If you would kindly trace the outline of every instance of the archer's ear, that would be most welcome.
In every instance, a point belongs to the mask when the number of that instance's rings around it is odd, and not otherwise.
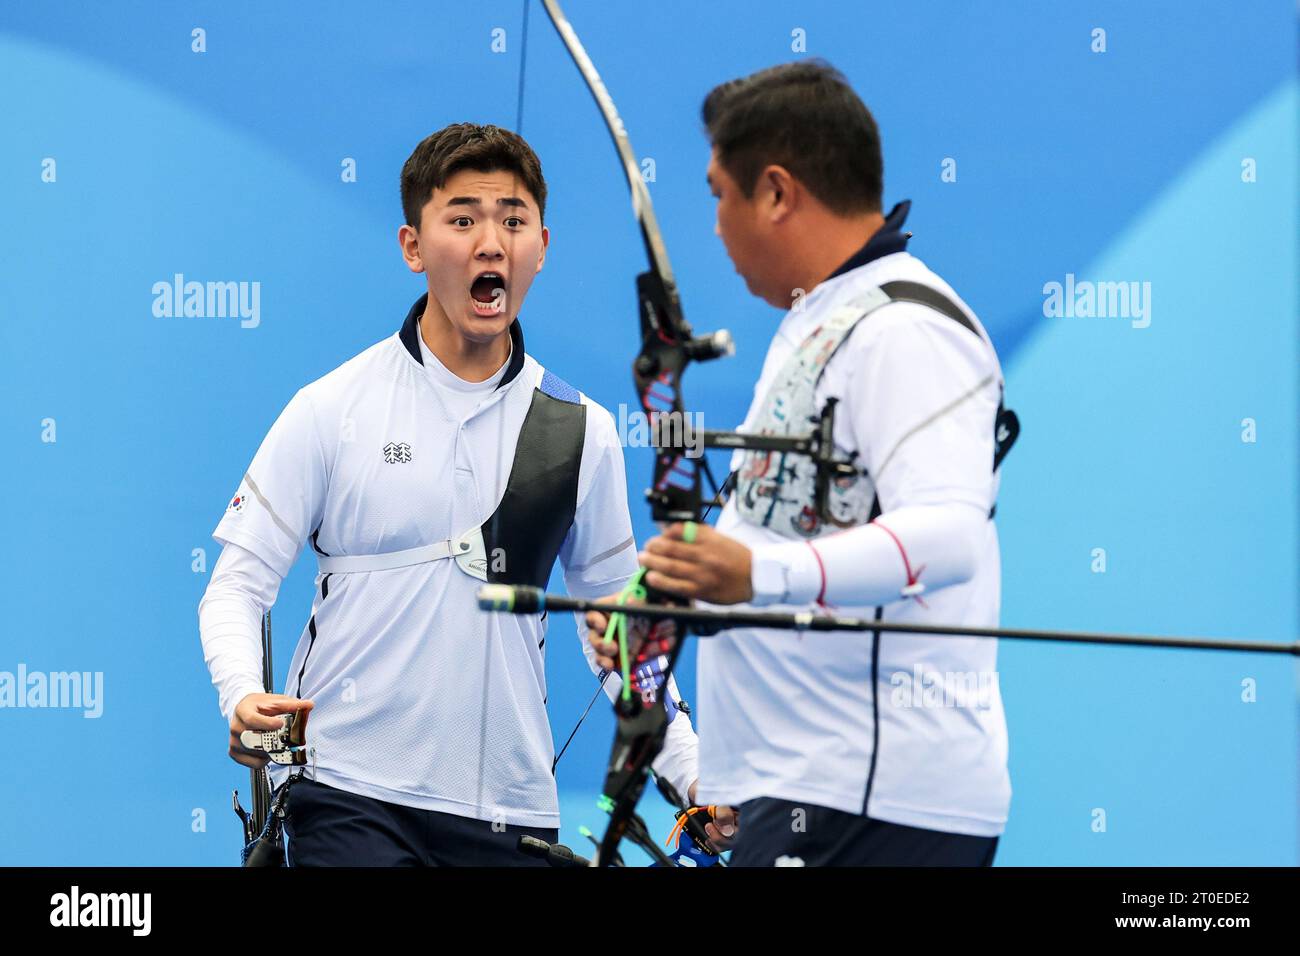
[[[785,219],[795,211],[801,199],[801,186],[785,167],[776,164],[766,167],[760,174],[755,198],[760,201],[760,209],[771,222],[779,222]]]
[[[423,273],[425,269],[419,250],[418,234],[415,229],[405,224],[399,228],[397,239],[405,262],[412,273]]]
[[[541,232],[542,243],[537,264],[537,272],[541,271],[545,261],[547,249],[549,245],[549,229],[543,225]]]

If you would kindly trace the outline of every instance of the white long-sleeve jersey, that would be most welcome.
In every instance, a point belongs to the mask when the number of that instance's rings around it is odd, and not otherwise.
[[[807,611],[822,600],[841,614],[893,621],[996,626],[999,617],[1000,567],[996,526],[990,515],[999,482],[991,464],[1002,377],[997,357],[980,323],[945,282],[905,250],[871,259],[820,284],[782,322],[773,340],[743,430],[752,430],[769,386],[801,342],[836,310],[871,287],[905,279],[940,291],[965,311],[977,333],[924,305],[894,302],[863,319],[829,360],[815,392],[817,406],[837,397],[835,441],[841,455],[853,454],[874,483],[880,515],[873,523],[800,541],[742,518],[733,495],[716,527],[753,549],[755,604],[772,610]],[[997,677],[996,640],[899,634],[833,634],[734,629],[700,642],[697,722],[701,737],[700,802],[734,804],[762,796],[799,801],[914,827],[983,836],[1002,833],[1010,802],[1007,731]]]
[[[502,500],[520,428],[544,371],[525,351],[516,326],[512,359],[485,383],[465,383],[440,366],[419,337],[415,307],[402,329],[297,393],[267,434],[213,535],[224,547],[198,612],[203,649],[226,721],[245,694],[261,691],[260,620],[308,538],[321,555],[340,556],[390,553],[450,539],[485,520]],[[546,617],[483,613],[474,599],[480,582],[447,558],[386,570],[316,574],[316,595],[280,692],[314,700],[307,731],[315,780],[388,802],[516,825],[555,827],[559,822],[545,676]],[[628,511],[622,453],[610,413],[582,395],[587,412],[574,518],[558,555],[570,594],[597,598],[620,590],[636,569],[636,551]],[[678,714],[655,768],[684,793],[696,777],[696,739],[687,716]],[[576,627],[584,652],[595,671],[583,621]],[[613,674],[604,688],[612,696],[621,685]],[[277,783],[288,769],[272,766]]]

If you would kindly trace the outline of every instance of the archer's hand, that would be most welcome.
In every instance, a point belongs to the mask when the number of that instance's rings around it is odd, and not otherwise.
[[[610,617],[602,612],[588,611],[585,618],[589,630],[588,641],[595,652],[597,664],[603,669],[609,671],[618,671],[622,668],[618,656],[619,648],[617,641],[605,639]],[[652,622],[636,618],[634,608],[641,602],[630,598],[625,605],[629,610],[628,647],[629,656],[635,660],[642,644],[652,632],[656,640],[672,642],[677,633],[675,622],[664,620]],[[618,601],[619,593],[600,598],[601,603],[614,603]]]
[[[609,624],[609,616],[600,612],[590,611],[586,613],[585,620],[589,630],[588,641],[595,652],[597,664],[605,671],[616,670],[618,647],[614,641],[605,641],[605,634]],[[617,601],[618,594],[601,598],[602,603]]]
[[[716,806],[712,820],[705,825],[705,831],[714,849],[720,852],[730,849],[734,844],[739,831],[739,816],[735,808],[727,806]],[[696,806],[696,795],[698,780],[689,787],[689,803]]]
[[[748,547],[705,524],[696,524],[695,540],[689,544],[684,539],[684,523],[673,523],[661,535],[649,540],[640,556],[641,565],[648,569],[645,581],[650,587],[689,598],[702,600],[713,604],[726,605],[746,602],[753,598],[751,579],[753,555]]]
[[[245,730],[262,731],[276,730],[285,723],[280,715],[302,710],[305,716],[314,706],[313,701],[278,694],[252,693],[242,698],[237,705],[230,726],[229,756],[236,762],[257,770],[270,762],[265,751],[245,748],[240,739],[240,734]]]

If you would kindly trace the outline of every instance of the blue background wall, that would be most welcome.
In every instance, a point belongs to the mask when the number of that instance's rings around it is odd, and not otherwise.
[[[239,841],[228,792],[248,779],[225,755],[226,733],[200,652],[195,611],[219,549],[209,535],[264,433],[294,391],[395,330],[422,286],[398,258],[398,169],[420,138],[454,120],[516,125],[519,108],[521,3],[473,4],[45,3],[0,9],[0,448],[8,481],[0,624],[0,670],[104,672],[104,715],[86,720],[78,710],[0,709],[0,864],[231,864]],[[1297,638],[1297,35],[1294,3],[1097,2],[1071,9],[1027,2],[618,4],[568,0],[567,12],[610,88],[641,156],[656,160],[652,192],[693,324],[733,330],[739,355],[688,377],[687,400],[716,428],[739,422],[778,314],[747,295],[714,234],[697,107],[714,83],[802,55],[826,57],[845,72],[879,119],[886,152],[886,203],[912,198],[912,249],[953,283],[993,332],[1026,433],[1005,467],[1000,507],[1007,625]],[[1294,864],[1297,859],[1297,684],[1291,661],[1249,655],[1002,644],[1001,683],[1009,716],[1014,797],[999,864]],[[632,277],[644,264],[621,173],[593,102],[538,5],[531,10],[521,130],[541,156],[550,187],[551,254],[523,312],[530,351],[609,408],[633,402],[628,367],[635,345]],[[261,321],[153,317],[151,286],[179,272],[193,279],[261,282]],[[1078,279],[1152,282],[1152,323],[1043,316],[1043,285]],[[594,806],[613,721],[598,705],[560,767],[567,841],[602,817]],[[548,647],[552,722],[561,741],[591,694],[591,677],[559,619]],[[303,558],[285,584],[275,611],[280,682],[310,605],[315,562]],[[651,465],[647,449],[628,450],[629,487],[638,494]],[[669,814],[654,796],[646,812],[663,831]],[[206,53],[191,51],[193,28],[206,29]],[[945,158],[957,160],[957,182],[940,181]],[[41,441],[45,418],[57,421],[57,442]],[[346,157],[356,160],[357,182],[340,180]],[[57,161],[57,181],[41,181],[45,158]],[[1092,52],[1094,28],[1106,30],[1106,52]],[[493,29],[505,29],[506,52],[492,52]],[[634,500],[639,541],[652,531]],[[1256,182],[1243,182],[1243,159],[1255,160]],[[691,697],[693,653],[681,673]]]

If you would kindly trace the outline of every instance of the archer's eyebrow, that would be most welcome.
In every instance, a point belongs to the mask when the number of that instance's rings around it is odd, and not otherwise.
[[[454,197],[448,201],[447,206],[463,205],[481,209],[482,203],[480,198],[471,196]],[[528,205],[524,199],[517,197],[502,197],[497,200],[497,205],[502,206],[527,209]]]

